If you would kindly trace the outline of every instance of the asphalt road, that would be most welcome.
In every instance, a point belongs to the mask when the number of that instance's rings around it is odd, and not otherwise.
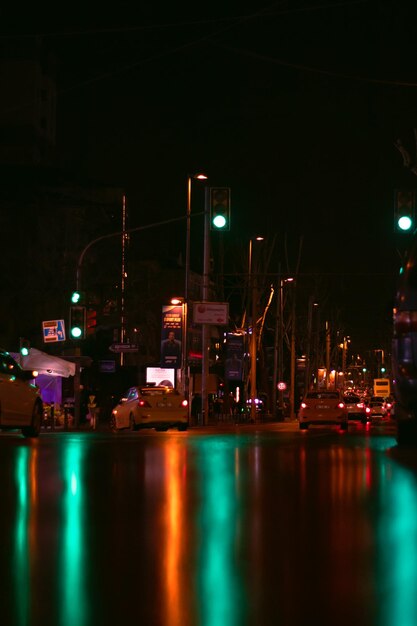
[[[2,489],[0,524],[1,623],[7,626],[84,626],[88,625],[201,626],[284,626],[318,624],[322,626],[413,626],[417,623],[417,452],[397,449],[392,424],[371,426],[351,425],[348,434],[320,426],[301,433],[295,423],[199,428],[183,432],[154,433],[67,432],[45,433],[31,443],[15,432],[0,435],[0,458]]]

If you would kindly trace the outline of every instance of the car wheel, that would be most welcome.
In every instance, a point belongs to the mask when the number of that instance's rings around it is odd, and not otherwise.
[[[186,431],[188,427],[188,425],[186,424],[179,424],[178,427],[178,431]]]
[[[40,404],[36,403],[33,410],[32,414],[32,418],[31,425],[26,427],[22,427],[22,433],[24,437],[29,438],[33,438],[38,436],[40,432],[41,427],[41,423],[43,415],[42,408]]]
[[[132,431],[136,430],[136,427],[133,414],[131,413],[129,417],[129,429]]]
[[[114,415],[112,415],[110,421],[110,429],[114,432],[118,432],[117,424],[116,423],[116,419]]]
[[[348,430],[348,424],[347,422],[343,422],[342,424],[341,422],[340,428],[341,430],[346,431]]]
[[[309,424],[307,423],[300,423],[299,426],[300,429],[303,430],[308,430],[308,428]]]

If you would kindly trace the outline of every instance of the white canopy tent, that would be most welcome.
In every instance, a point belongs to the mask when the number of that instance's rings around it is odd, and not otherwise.
[[[20,354],[12,353],[13,359],[14,357],[24,370],[36,370],[39,374],[43,374],[51,376],[58,376],[66,378],[70,376],[74,376],[76,367],[75,363],[66,360],[59,357],[53,356],[34,348],[31,348],[28,356],[21,356]]]

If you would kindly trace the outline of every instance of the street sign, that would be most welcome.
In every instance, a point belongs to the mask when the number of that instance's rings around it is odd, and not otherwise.
[[[43,333],[43,341],[46,343],[54,342],[65,341],[65,324],[64,320],[53,320],[49,321],[42,321]]]
[[[137,352],[139,347],[135,344],[125,343],[115,343],[108,347],[111,352],[119,353],[122,352]]]
[[[193,302],[193,323],[200,324],[227,325],[229,320],[229,303],[225,302]]]

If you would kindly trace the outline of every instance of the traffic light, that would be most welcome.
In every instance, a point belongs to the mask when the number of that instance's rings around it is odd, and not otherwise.
[[[96,331],[97,321],[97,311],[94,309],[88,309],[86,315],[86,321],[87,335],[94,335],[95,331]]]
[[[30,351],[30,341],[26,339],[22,338],[20,338],[20,354],[23,356],[28,356]]]
[[[71,297],[71,303],[77,305],[81,305],[84,299],[84,296],[82,292],[78,290],[76,290],[72,292]]]
[[[394,227],[397,232],[408,233],[415,231],[415,195],[414,191],[397,190],[395,193],[394,204]]]
[[[210,188],[210,226],[211,230],[224,231],[230,230],[230,188],[218,187],[214,188]]]
[[[86,310],[85,306],[70,306],[70,336],[74,339],[84,339],[86,332]]]

